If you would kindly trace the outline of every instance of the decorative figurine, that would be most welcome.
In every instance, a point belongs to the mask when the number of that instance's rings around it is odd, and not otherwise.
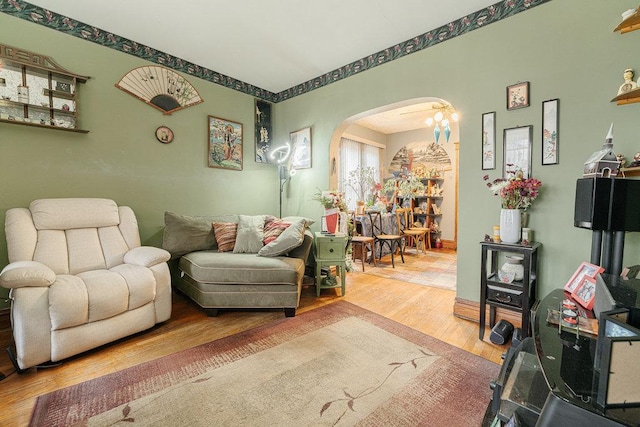
[[[618,175],[620,164],[613,149],[613,123],[612,123],[608,132],[601,150],[594,152],[587,160],[584,164],[583,177],[614,177]]]
[[[620,168],[624,168],[626,164],[626,160],[623,154],[619,153],[616,155],[616,159],[620,162]]]
[[[630,91],[637,88],[637,83],[633,79],[634,73],[632,68],[626,68],[623,75],[624,79],[624,82],[619,88],[617,95],[621,95]]]

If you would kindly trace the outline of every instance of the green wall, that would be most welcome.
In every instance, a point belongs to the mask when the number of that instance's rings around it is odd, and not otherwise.
[[[618,106],[610,102],[622,81],[623,70],[628,67],[635,68],[640,76],[640,60],[637,56],[640,31],[622,35],[612,32],[621,19],[621,12],[638,5],[632,1],[607,2],[597,1],[564,0],[550,2],[484,28],[320,89],[278,104],[278,129],[296,129],[302,125],[314,124],[314,177],[321,186],[329,181],[329,160],[326,147],[335,134],[341,132],[341,122],[358,113],[408,99],[423,97],[439,97],[451,102],[460,114],[459,225],[458,234],[458,298],[479,301],[480,242],[499,221],[500,199],[490,194],[481,177],[488,171],[481,171],[481,114],[492,111],[497,112],[497,170],[488,172],[493,179],[501,175],[502,155],[502,129],[523,125],[534,125],[532,174],[543,182],[542,194],[530,212],[530,226],[543,246],[540,255],[539,295],[544,296],[553,289],[563,286],[581,262],[590,259],[591,232],[573,227],[575,180],[581,177],[584,160],[601,147],[611,122],[615,123],[615,149],[630,158],[640,149],[638,138],[640,104]],[[559,165],[541,166],[541,102],[552,98],[560,98],[560,128]],[[506,112],[505,87],[520,81],[530,81],[531,107]],[[627,233],[624,266],[640,263],[638,233]],[[308,197],[313,189],[308,182],[295,180],[293,192],[301,201]],[[301,207],[308,216],[318,211],[316,206]]]
[[[591,233],[572,226],[575,179],[581,177],[583,161],[601,146],[611,121],[615,123],[615,149],[630,158],[639,148],[637,137],[639,104],[618,107],[610,102],[622,81],[622,71],[629,66],[640,72],[640,60],[636,56],[640,31],[622,35],[611,31],[619,23],[621,11],[638,6],[631,0],[615,2],[566,0],[550,2],[473,32],[311,92],[274,105],[276,141],[286,140],[290,131],[313,126],[313,168],[299,171],[286,189],[283,213],[320,218],[320,206],[310,198],[317,189],[329,187],[329,143],[343,132],[345,120],[364,111],[412,98],[437,97],[451,102],[461,115],[458,253],[458,297],[479,301],[479,242],[499,219],[499,200],[488,192],[482,180],[480,128],[482,112],[497,111],[497,135],[505,128],[533,124],[533,176],[544,181],[543,193],[530,213],[530,225],[543,245],[540,269],[540,296],[564,284],[581,261],[589,260]],[[187,77],[206,102],[166,116],[113,86],[129,70],[149,63],[133,57],[0,13],[2,43],[49,55],[68,70],[93,77],[80,91],[81,126],[91,132],[86,135],[0,123],[0,212],[42,197],[108,197],[132,207],[138,216],[143,243],[160,246],[164,210],[188,214],[241,213],[274,213],[278,211],[278,184],[274,166],[255,163],[253,146],[254,98],[195,78]],[[215,115],[245,124],[244,170],[240,172],[208,168],[206,161],[206,115]],[[560,98],[560,165],[542,167],[540,158],[541,101]],[[505,106],[505,87],[519,81],[531,82],[531,107],[507,112]],[[628,234],[624,265],[637,264],[640,242],[636,234]],[[173,128],[177,138],[166,146],[155,141],[154,130],[162,124]],[[492,178],[501,175],[501,140],[498,136],[498,169],[489,173]],[[6,245],[0,245],[0,264],[6,264]]]

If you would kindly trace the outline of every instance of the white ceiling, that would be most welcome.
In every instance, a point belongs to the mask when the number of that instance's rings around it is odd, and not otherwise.
[[[269,91],[277,93],[443,25],[493,4],[497,0],[460,0],[454,1],[432,0],[326,0],[321,3],[297,0],[109,0],[29,0],[30,3],[143,44]]]
[[[148,46],[266,90],[277,93],[312,79],[362,58],[451,22],[493,4],[497,0],[461,0],[453,1],[433,0],[326,0],[320,3],[296,0],[188,0],[184,1],[166,0],[30,0],[29,3]]]

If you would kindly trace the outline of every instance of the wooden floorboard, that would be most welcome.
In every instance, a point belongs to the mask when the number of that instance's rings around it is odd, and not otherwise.
[[[133,366],[245,330],[259,326],[284,317],[282,310],[260,311],[222,311],[218,317],[210,318],[193,303],[180,294],[173,293],[173,312],[170,320],[149,330],[69,359],[59,366],[45,369],[30,369],[22,374],[16,374],[4,349],[10,344],[10,331],[0,329],[0,372],[9,376],[0,382],[0,426],[23,426],[28,424],[35,400],[39,395]],[[501,363],[501,357],[508,345],[498,346],[489,342],[490,329],[485,330],[485,341],[478,340],[478,323],[453,316],[455,291],[402,282],[365,274],[347,274],[347,294],[342,298],[339,289],[325,289],[318,298],[315,289],[307,277],[302,293],[298,314],[339,300],[345,300],[475,354],[497,363]]]

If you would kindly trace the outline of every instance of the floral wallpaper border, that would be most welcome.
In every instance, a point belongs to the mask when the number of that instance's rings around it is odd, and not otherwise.
[[[423,34],[368,56],[278,93],[274,93],[252,85],[136,42],[31,4],[22,0],[0,0],[0,12],[48,27],[67,34],[108,47],[207,81],[274,103],[280,102],[325,86],[375,67],[427,48],[527,10],[552,0],[504,0]]]

